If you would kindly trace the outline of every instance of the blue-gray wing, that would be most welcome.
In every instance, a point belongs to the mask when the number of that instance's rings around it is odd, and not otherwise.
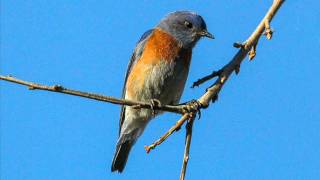
[[[153,31],[153,29],[149,29],[151,30],[146,31],[141,37],[137,43],[128,65],[127,71],[125,77],[125,81],[123,87],[122,94],[122,98],[125,98],[126,87],[126,83],[129,75],[134,65],[140,58],[143,52],[145,44],[148,38],[151,34]],[[120,119],[119,134],[120,134],[122,124],[123,124],[125,117],[125,106],[122,106],[121,109]]]

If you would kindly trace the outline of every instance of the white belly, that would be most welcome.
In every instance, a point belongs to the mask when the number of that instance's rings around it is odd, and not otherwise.
[[[179,101],[182,94],[187,77],[188,73],[188,69],[178,62],[163,62],[153,67],[146,79],[144,84],[144,88],[139,94],[138,100],[146,101],[152,99],[157,99],[163,104],[177,104]]]
[[[189,68],[184,66],[183,62],[179,62],[175,61],[170,63],[168,62],[162,61],[162,63],[152,66],[147,67],[151,68],[145,80],[144,84],[144,88],[138,90],[135,97],[125,97],[128,99],[150,102],[152,98],[160,101],[162,105],[173,104],[178,104],[182,94],[188,74]],[[137,109],[127,108],[126,113],[126,117],[131,117],[134,119],[138,118],[144,121],[149,121],[152,117],[152,111],[147,109],[135,110]]]

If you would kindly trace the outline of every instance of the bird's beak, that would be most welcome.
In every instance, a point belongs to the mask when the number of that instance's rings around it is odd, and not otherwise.
[[[202,30],[204,31],[200,31],[198,34],[203,37],[208,37],[206,38],[214,39],[214,36],[206,30]]]

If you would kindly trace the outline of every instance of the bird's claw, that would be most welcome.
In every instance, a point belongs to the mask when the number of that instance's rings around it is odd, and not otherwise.
[[[156,115],[155,108],[156,107],[157,107],[161,106],[161,102],[157,99],[151,99],[150,102],[152,112],[152,116],[155,116]]]
[[[185,106],[183,108],[184,113],[192,113],[190,112],[198,113],[198,119],[202,118],[201,117],[201,113],[200,109],[202,105],[201,104],[198,100],[192,100],[190,101],[185,103]]]

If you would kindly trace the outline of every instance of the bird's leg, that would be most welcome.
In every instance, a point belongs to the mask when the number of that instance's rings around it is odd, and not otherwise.
[[[160,107],[161,105],[161,104],[160,100],[156,99],[151,99],[150,101],[152,113],[152,116],[155,116],[156,115],[155,108],[156,107]]]

